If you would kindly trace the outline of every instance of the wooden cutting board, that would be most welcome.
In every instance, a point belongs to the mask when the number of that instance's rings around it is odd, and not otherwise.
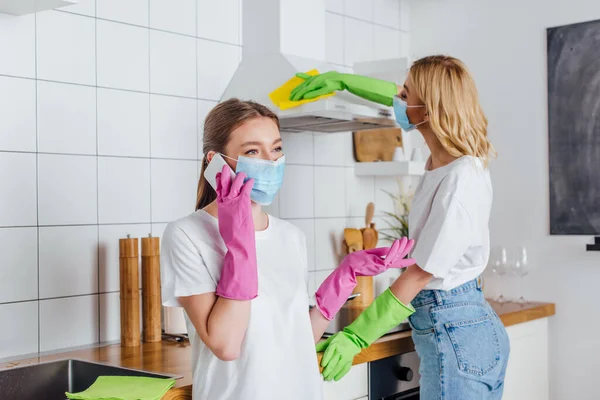
[[[354,132],[353,135],[355,157],[357,161],[362,162],[385,161],[392,161],[394,151],[396,147],[402,147],[402,130],[399,128],[388,128],[384,129],[377,129]]]

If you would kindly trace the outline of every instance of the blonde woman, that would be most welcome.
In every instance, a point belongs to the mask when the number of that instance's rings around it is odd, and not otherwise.
[[[509,349],[509,340],[503,325],[483,296],[480,277],[486,266],[489,255],[489,219],[492,201],[492,187],[487,165],[493,150],[487,136],[487,121],[479,103],[476,87],[465,65],[455,58],[444,56],[429,56],[416,61],[411,67],[403,86],[366,77],[330,72],[313,77],[301,76],[306,80],[292,92],[292,100],[307,99],[337,90],[347,90],[366,99],[394,107],[397,123],[406,131],[418,128],[431,152],[425,171],[416,191],[409,217],[410,234],[415,243],[412,254],[415,264],[407,268],[390,288],[381,296],[353,323],[317,347],[325,351],[322,362],[324,379],[340,379],[357,353],[408,316],[413,330],[413,339],[421,361],[420,399],[482,400],[501,399]]]

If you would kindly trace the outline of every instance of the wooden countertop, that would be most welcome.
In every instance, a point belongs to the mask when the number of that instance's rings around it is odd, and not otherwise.
[[[0,370],[20,366],[69,358],[109,364],[136,369],[182,376],[183,378],[177,380],[175,386],[164,396],[163,400],[191,400],[192,377],[189,342],[179,343],[167,341],[157,343],[143,343],[140,347],[124,348],[118,344],[71,351],[10,362],[0,363]],[[391,356],[408,352],[414,349],[410,331],[405,331],[384,336],[355,357],[354,364],[358,364],[374,361]],[[555,315],[555,305],[551,303],[530,303],[525,305],[513,304],[499,304],[495,302],[490,302],[505,326],[509,326]]]

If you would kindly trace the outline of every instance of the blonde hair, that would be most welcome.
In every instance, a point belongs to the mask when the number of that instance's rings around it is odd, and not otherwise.
[[[477,90],[473,79],[464,63],[455,58],[441,55],[435,55],[422,58],[414,62],[409,71],[409,76],[418,96],[426,105],[430,126],[437,138],[450,155],[457,157],[468,155],[480,158],[486,167],[490,157],[495,157],[496,153],[488,139],[487,132],[488,121],[480,105]]]
[[[202,209],[216,199],[216,192],[210,185],[204,176],[204,172],[208,163],[207,157],[208,152],[212,151],[223,154],[230,139],[230,134],[237,128],[246,122],[254,118],[265,117],[270,118],[280,129],[279,118],[269,108],[253,101],[245,101],[235,98],[231,98],[215,106],[208,114],[204,122],[203,147],[203,156],[200,177],[198,184],[197,193],[196,210]]]

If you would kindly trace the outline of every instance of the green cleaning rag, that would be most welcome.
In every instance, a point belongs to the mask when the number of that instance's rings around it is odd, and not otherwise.
[[[159,400],[168,390],[174,386],[176,380],[170,379],[153,378],[145,377],[113,376],[100,376],[89,388],[82,392],[76,393],[65,393],[69,399],[84,400]]]

